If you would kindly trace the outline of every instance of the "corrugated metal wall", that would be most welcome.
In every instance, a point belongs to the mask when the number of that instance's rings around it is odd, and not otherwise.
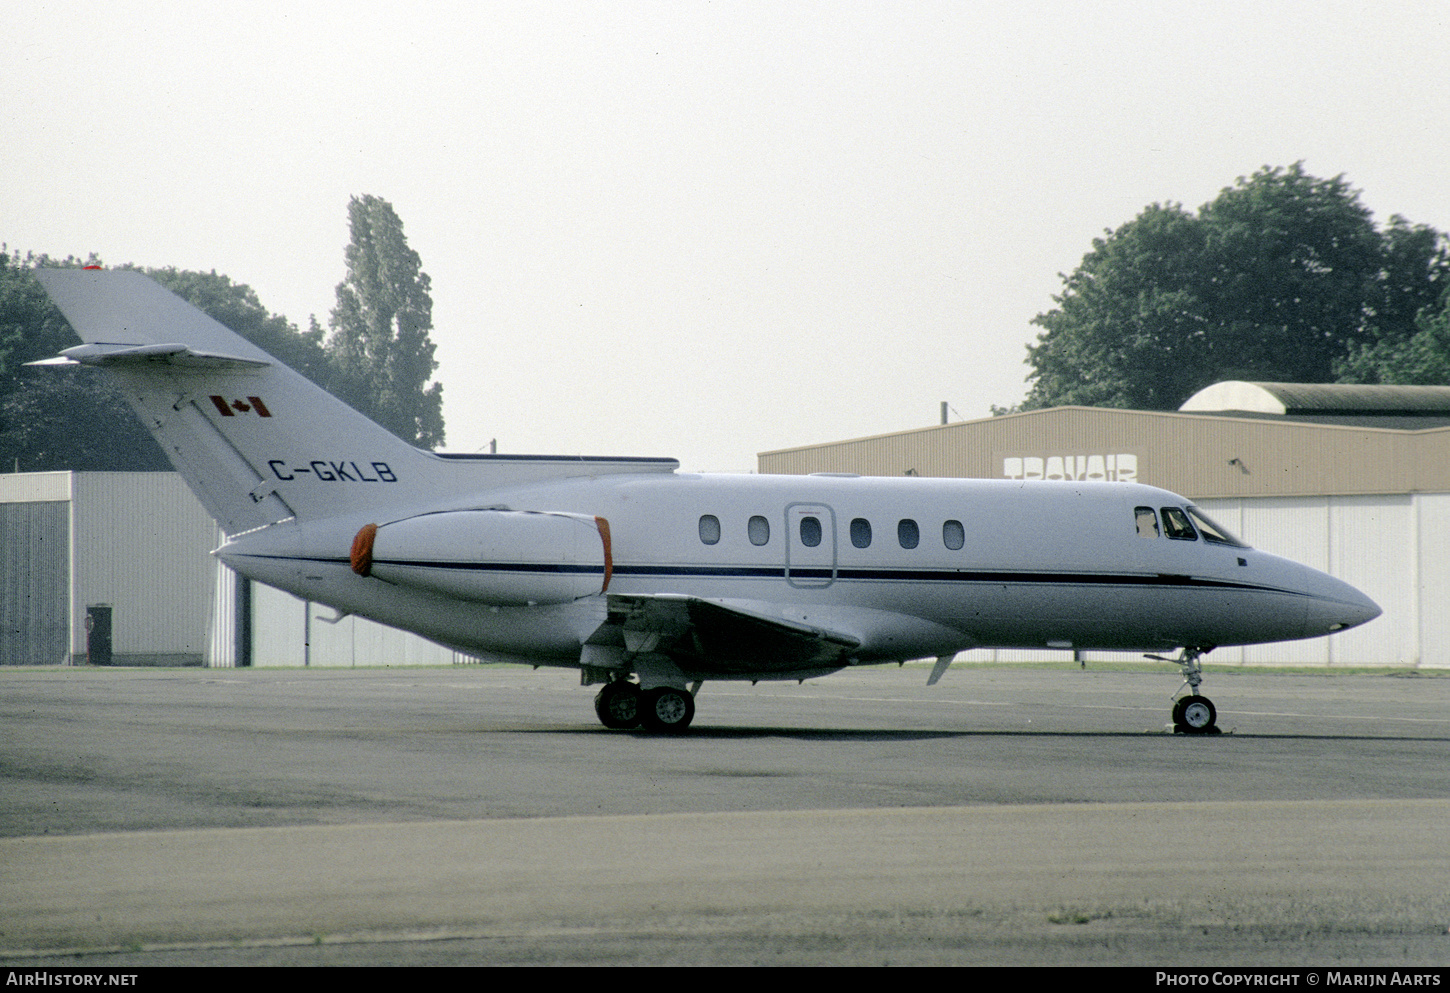
[[[113,652],[116,664],[202,664],[205,656],[215,570],[210,552],[218,543],[218,529],[176,473],[77,473],[73,485],[73,557],[72,652],[85,653],[85,606],[94,603],[112,604]]]
[[[1091,458],[1128,454],[1134,458],[1136,480],[1200,498],[1450,491],[1450,428],[1415,431],[1364,428],[1274,420],[1087,408],[1058,408],[761,454],[757,464],[761,473],[858,472],[867,475],[915,475],[936,477],[1003,478],[1009,465],[1036,458],[1040,467],[1052,458],[1076,466],[1079,479]]]
[[[316,603],[304,602],[289,594],[254,583],[253,612],[253,648],[255,666],[321,666],[332,667],[369,666],[442,665],[478,661],[472,657],[435,644],[416,635],[350,615],[330,624],[337,614],[331,608]]]
[[[410,665],[475,661],[417,636],[353,617],[332,626],[314,618],[333,613],[314,604],[310,626],[301,600],[254,583],[252,624],[243,632],[237,614],[239,579],[209,553],[222,541],[218,528],[175,473],[59,473],[0,474],[0,663],[34,664],[86,661],[85,606],[105,602],[112,606],[114,664],[236,666],[238,645],[251,638],[254,665]]]
[[[237,652],[237,625],[238,621],[237,584],[243,580],[234,572],[216,559],[214,563],[213,598],[209,617],[207,646],[205,662],[210,667],[236,667],[238,663]]]
[[[70,520],[71,474],[66,472],[0,474],[0,664],[57,664],[69,659],[70,548]]]
[[[1418,602],[1420,606],[1419,621],[1419,640],[1427,665],[1450,665],[1446,658],[1450,653],[1450,493],[1435,494],[1419,494],[1415,501],[1416,516],[1414,526],[1418,537],[1417,550]]]
[[[69,503],[62,501],[0,503],[0,664],[58,664],[67,660],[69,651],[68,618],[69,590]]]

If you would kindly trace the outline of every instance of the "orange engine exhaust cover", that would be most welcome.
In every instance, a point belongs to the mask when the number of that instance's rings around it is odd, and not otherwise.
[[[367,577],[371,574],[373,561],[373,548],[378,529],[377,524],[367,524],[361,528],[354,538],[351,549],[350,560],[352,570],[360,576]]]

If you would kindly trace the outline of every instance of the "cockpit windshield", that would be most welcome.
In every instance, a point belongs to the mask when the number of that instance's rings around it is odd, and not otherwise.
[[[1205,513],[1195,506],[1189,505],[1186,509],[1196,525],[1200,534],[1204,540],[1208,542],[1239,547],[1250,547],[1227,530],[1208,517]]]

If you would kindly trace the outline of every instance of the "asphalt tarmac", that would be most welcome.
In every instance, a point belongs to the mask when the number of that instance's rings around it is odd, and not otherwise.
[[[859,670],[801,684],[705,684],[690,733],[665,738],[603,730],[575,672],[470,666],[447,669],[175,670],[0,667],[0,961],[7,965],[334,964],[1010,964],[1443,966],[1450,961],[1450,863],[1443,838],[1450,819],[1450,677],[1210,672],[1203,689],[1217,704],[1224,735],[1188,737],[1165,733],[1176,673],[957,667],[928,689],[926,667]]]

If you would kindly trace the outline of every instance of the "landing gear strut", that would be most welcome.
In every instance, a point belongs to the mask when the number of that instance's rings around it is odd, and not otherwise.
[[[1211,651],[1213,646],[1200,647],[1184,647],[1178,659],[1168,659],[1157,656],[1147,656],[1155,660],[1171,662],[1180,666],[1189,694],[1177,699],[1172,709],[1172,718],[1174,733],[1191,734],[1214,734],[1221,733],[1216,724],[1216,710],[1211,701],[1197,692],[1202,680],[1201,657]]]

